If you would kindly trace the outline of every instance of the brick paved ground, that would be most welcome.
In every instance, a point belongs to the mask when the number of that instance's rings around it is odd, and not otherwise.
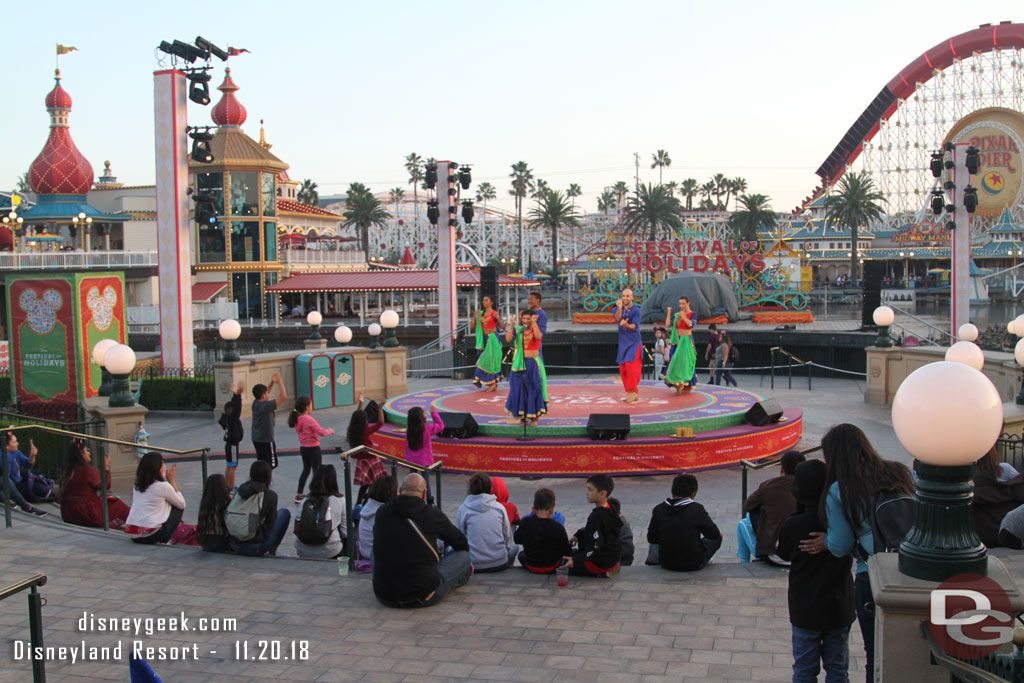
[[[489,680],[570,681],[789,680],[791,664],[785,571],[759,564],[741,565],[735,557],[735,523],[740,508],[739,470],[729,469],[700,473],[699,497],[723,530],[726,540],[713,565],[694,575],[681,575],[642,566],[627,567],[614,580],[572,579],[569,588],[558,588],[553,580],[516,571],[478,576],[436,608],[409,612],[384,609],[374,600],[368,575],[339,578],[335,563],[283,558],[247,558],[172,547],[138,547],[119,534],[68,528],[52,516],[41,520],[16,513],[14,529],[0,531],[2,584],[35,572],[46,573],[44,618],[46,645],[111,645],[120,640],[130,650],[133,635],[80,632],[77,622],[85,610],[104,617],[171,617],[183,610],[195,626],[199,617],[236,618],[238,631],[227,633],[158,633],[139,637],[146,647],[199,646],[199,661],[154,662],[165,681],[254,680],[392,681]],[[811,395],[804,390],[764,392],[805,409],[805,446],[814,445],[831,423],[850,420],[863,427],[884,455],[908,461],[892,434],[888,408],[864,404],[860,382],[822,380]],[[650,510],[667,492],[671,476],[618,478],[616,492],[636,532],[638,561],[647,554],[644,533]],[[20,595],[0,603],[0,683],[30,680],[28,662],[13,662],[13,640],[28,638],[26,599]],[[513,500],[526,510],[536,486],[553,486],[570,528],[583,524],[587,513],[580,480],[546,479],[529,481],[509,479]],[[150,418],[151,442],[189,445],[217,443],[221,431],[208,419]],[[52,681],[127,680],[126,663],[49,664],[48,676]],[[248,642],[250,656],[259,654],[261,640],[281,642],[281,654],[291,656],[291,642],[308,641],[307,661],[235,661],[235,642]],[[199,495],[199,465],[183,464],[178,477],[189,504],[185,521],[194,521]],[[445,510],[451,517],[464,495],[466,476],[445,475]],[[298,458],[286,458],[275,474],[275,489],[291,493],[299,468]],[[320,413],[322,424],[347,425],[348,410]],[[1020,555],[998,551],[1018,577],[1024,568]],[[281,446],[292,446],[294,433],[279,429]],[[850,651],[861,654],[861,642],[855,626]],[[751,487],[775,471],[752,473]],[[281,551],[291,552],[290,536]],[[851,670],[864,664],[857,656]]]

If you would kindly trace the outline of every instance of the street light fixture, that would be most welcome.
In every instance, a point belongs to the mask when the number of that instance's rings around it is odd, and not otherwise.
[[[319,325],[322,323],[323,317],[318,311],[314,310],[307,315],[307,322],[311,327],[311,333],[308,339],[311,340],[318,340],[322,339],[319,333]]]
[[[915,524],[899,548],[899,569],[904,575],[928,581],[942,581],[959,574],[987,574],[987,550],[977,536],[971,510],[973,473],[976,461],[986,453],[999,436],[1003,423],[1003,410],[1000,394],[984,374],[963,363],[941,361],[923,366],[909,375],[895,394],[892,410],[893,427],[901,444],[915,458],[914,469],[917,474],[917,514]]]
[[[890,337],[890,327],[893,323],[895,318],[895,313],[892,308],[885,306],[879,306],[874,311],[872,315],[874,323],[878,326],[878,335],[874,344],[875,347],[884,348],[892,347],[893,343]]]
[[[383,343],[383,347],[388,348],[399,346],[395,329],[398,325],[400,320],[398,313],[393,310],[385,310],[380,317],[380,324],[385,332],[385,339]]]
[[[109,407],[133,407],[135,403],[130,390],[129,377],[136,364],[136,357],[134,352],[130,347],[120,344],[116,344],[107,350],[104,356],[104,365],[111,375],[112,379],[111,393],[108,402]]]
[[[241,327],[238,321],[233,319],[226,319],[219,325],[219,334],[225,342],[225,347],[223,357],[223,362],[236,362],[240,361],[240,357],[237,351],[237,346],[236,341],[239,337],[241,333]]]
[[[334,336],[336,342],[343,345],[348,344],[352,339],[353,335],[352,331],[349,327],[342,325],[335,329]]]
[[[377,323],[373,323],[368,326],[368,332],[371,337],[371,341],[370,348],[373,349],[379,348],[378,338],[382,331],[381,325]]]
[[[92,359],[101,368],[101,383],[98,390],[98,395],[102,397],[109,397],[111,392],[111,379],[109,371],[105,368],[104,357],[108,350],[118,343],[112,339],[101,339],[94,347],[92,353]]]

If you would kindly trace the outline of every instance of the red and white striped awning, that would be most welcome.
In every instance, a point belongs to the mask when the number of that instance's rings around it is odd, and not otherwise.
[[[438,289],[438,272],[431,270],[400,270],[394,271],[308,273],[296,274],[266,289],[271,292],[342,292],[419,291],[430,291]],[[456,286],[461,287],[477,287],[480,283],[480,274],[478,270],[456,270]],[[539,280],[498,275],[498,287],[531,287],[540,285]]]
[[[192,301],[198,303],[206,303],[212,301],[216,295],[223,291],[227,286],[227,282],[200,282],[192,285]]]

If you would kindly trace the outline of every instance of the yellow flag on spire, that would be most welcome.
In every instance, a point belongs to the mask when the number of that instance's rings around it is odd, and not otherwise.
[[[69,53],[73,51],[78,51],[78,48],[73,46],[65,46],[58,43],[56,46],[56,55],[64,55]]]

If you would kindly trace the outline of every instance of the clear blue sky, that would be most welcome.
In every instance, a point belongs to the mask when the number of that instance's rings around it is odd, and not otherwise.
[[[113,1],[20,3],[8,18],[0,59],[6,67],[0,187],[10,188],[46,142],[48,119],[42,101],[52,85],[55,42],[81,49],[61,59],[63,83],[75,101],[70,122],[74,139],[99,176],[106,158],[123,183],[153,183],[152,71],[159,67],[154,49],[160,40],[192,40],[198,33],[222,47],[248,48],[253,53],[229,60],[247,114],[246,132],[256,138],[261,117],[274,152],[291,165],[291,177],[315,179],[323,195],[342,191],[353,180],[379,191],[408,183],[402,160],[410,152],[475,164],[475,180],[491,180],[507,205],[509,164],[522,159],[558,190],[579,182],[588,211],[603,187],[633,177],[633,152],[641,153],[641,181],[657,181],[650,154],[663,147],[673,159],[665,180],[706,179],[716,172],[748,178],[749,191],[769,194],[776,210],[789,210],[818,183],[814,171],[882,86],[911,60],[940,41],[988,22],[1024,21],[1019,0],[917,2],[870,0],[854,3],[803,0],[710,2],[672,1],[438,2],[261,2],[176,5]],[[190,104],[190,123],[209,123],[209,109]],[[222,80],[223,65],[217,61],[213,86]]]

